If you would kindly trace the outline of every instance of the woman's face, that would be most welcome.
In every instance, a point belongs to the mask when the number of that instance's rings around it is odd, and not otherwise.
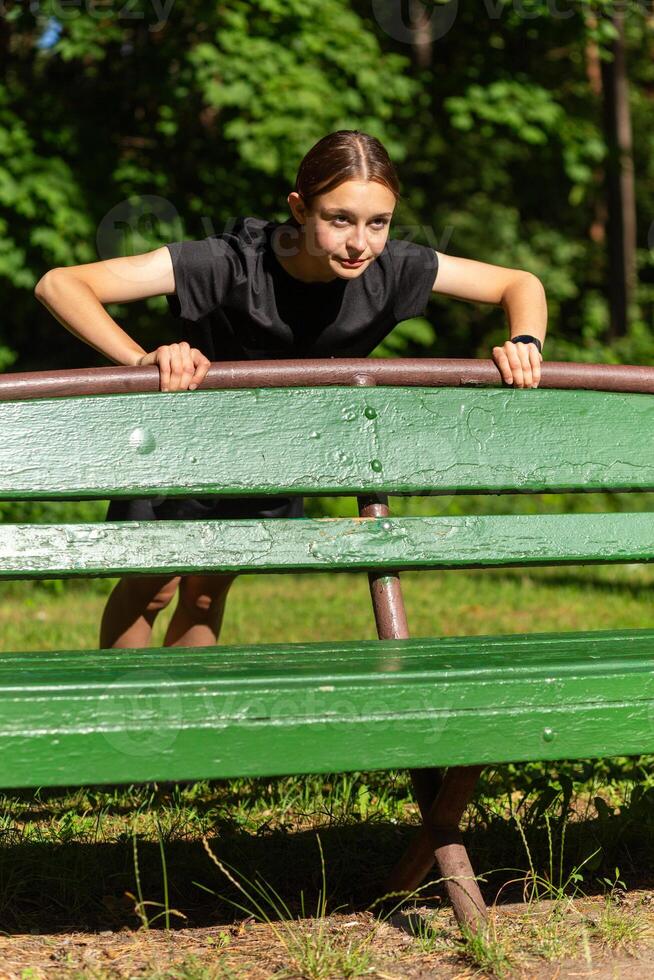
[[[383,250],[388,237],[390,221],[396,204],[395,196],[388,187],[376,181],[353,180],[344,182],[334,189],[315,198],[310,212],[301,205],[296,215],[303,223],[305,231],[305,248],[324,271],[328,270],[342,278],[355,278],[361,275],[370,264]]]

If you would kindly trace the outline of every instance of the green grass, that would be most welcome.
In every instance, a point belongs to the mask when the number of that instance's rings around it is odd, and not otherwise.
[[[645,565],[571,567],[440,571],[402,574],[402,581],[410,628],[413,636],[527,632],[535,631],[653,627],[654,607],[647,599],[654,580],[654,567]],[[365,574],[327,574],[302,575],[241,575],[230,592],[221,642],[229,644],[340,639],[375,638],[375,630]],[[90,648],[97,644],[98,624],[105,598],[114,583],[110,579],[92,582],[10,583],[0,588],[0,650]],[[156,625],[153,643],[161,642],[172,608],[162,612]]]

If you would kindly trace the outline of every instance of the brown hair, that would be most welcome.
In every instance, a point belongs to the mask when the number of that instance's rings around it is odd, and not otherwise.
[[[347,180],[373,180],[383,184],[395,195],[396,203],[401,197],[399,180],[393,164],[384,146],[377,138],[357,130],[339,130],[326,135],[313,146],[302,159],[297,173],[294,190],[301,196],[307,208],[311,209],[313,201],[317,196],[328,192]],[[297,224],[292,215],[290,221]]]

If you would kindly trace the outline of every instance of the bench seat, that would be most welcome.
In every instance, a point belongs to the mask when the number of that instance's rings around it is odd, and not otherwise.
[[[0,782],[5,787],[282,775],[296,773],[459,765],[635,754],[654,751],[654,629],[420,638],[410,640],[123,650],[4,653],[0,661]]]

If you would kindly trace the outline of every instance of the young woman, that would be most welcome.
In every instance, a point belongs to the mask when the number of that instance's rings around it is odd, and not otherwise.
[[[50,270],[38,283],[34,294],[67,329],[119,365],[158,365],[162,391],[194,389],[202,382],[211,361],[289,357],[367,356],[399,321],[422,314],[432,291],[467,301],[500,304],[506,312],[511,339],[491,350],[504,382],[518,386],[538,386],[547,318],[546,300],[541,282],[531,273],[447,255],[418,244],[389,238],[390,222],[400,194],[398,177],[385,149],[376,138],[358,131],[342,130],[323,137],[303,158],[288,202],[292,216],[280,224],[253,217],[237,218],[229,230],[198,241],[172,242],[146,254]],[[227,594],[235,575],[188,575],[174,578],[139,577],[120,580],[110,596],[101,621],[101,647],[142,647],[148,644],[156,615],[179,593],[178,602],[165,636],[164,645],[199,646],[217,642]],[[158,499],[110,502],[108,520],[302,516],[302,500],[285,498],[229,500]],[[183,340],[147,352],[107,314],[103,304],[131,301],[166,294],[171,313],[182,320]]]

